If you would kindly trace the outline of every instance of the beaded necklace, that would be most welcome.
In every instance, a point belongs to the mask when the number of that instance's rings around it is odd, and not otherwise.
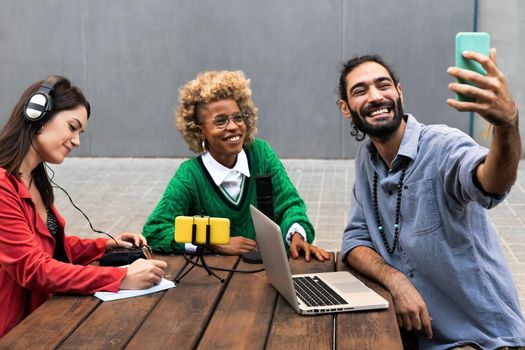
[[[373,186],[373,200],[374,208],[378,229],[381,235],[382,239],[389,254],[393,254],[398,245],[400,228],[399,224],[402,192],[403,184],[404,179],[408,165],[408,160],[405,160],[402,165],[402,168],[399,182],[397,188],[396,208],[395,212],[394,221],[394,236],[392,248],[390,246],[387,240],[381,220],[377,200],[377,191],[378,175],[376,171],[374,171]]]

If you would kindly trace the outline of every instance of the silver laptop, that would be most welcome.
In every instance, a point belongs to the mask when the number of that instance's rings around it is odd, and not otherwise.
[[[389,308],[388,302],[383,298],[364,284],[350,273],[345,271],[294,275],[292,276],[288,262],[288,258],[285,251],[279,226],[253,206],[249,206],[256,233],[256,237],[268,280],[273,286],[288,302],[298,313],[308,315],[315,314]]]

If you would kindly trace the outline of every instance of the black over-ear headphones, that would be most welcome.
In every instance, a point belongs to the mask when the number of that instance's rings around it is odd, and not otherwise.
[[[57,80],[53,77],[49,77],[44,80],[38,91],[31,95],[27,100],[24,107],[24,115],[26,121],[33,122],[42,122],[46,120],[50,117],[53,109],[53,101],[52,97]]]

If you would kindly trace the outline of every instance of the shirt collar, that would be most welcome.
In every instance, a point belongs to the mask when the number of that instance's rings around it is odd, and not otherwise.
[[[16,189],[17,192],[20,197],[20,198],[31,199],[31,196],[28,190],[20,177],[20,179],[17,179],[14,175],[10,175],[4,168],[0,169],[0,181],[10,181]]]
[[[202,160],[205,167],[209,173],[213,180],[216,185],[220,186],[229,175],[233,172],[240,173],[250,178],[250,172],[247,157],[244,149],[237,155],[237,160],[235,166],[231,169],[226,167],[215,160],[209,152],[205,152],[202,156]]]
[[[409,158],[413,160],[416,158],[418,149],[418,143],[422,129],[422,124],[418,122],[411,114],[407,114],[407,120],[405,129],[403,137],[397,156],[404,156]]]
[[[406,113],[406,124],[402,140],[398,151],[395,159],[392,164],[393,168],[397,167],[402,158],[405,157],[409,158],[412,160],[416,159],[418,148],[418,143],[423,126],[424,125],[417,121],[413,115]],[[368,140],[368,149],[370,153],[371,158],[373,159],[378,157],[377,151],[371,140]]]

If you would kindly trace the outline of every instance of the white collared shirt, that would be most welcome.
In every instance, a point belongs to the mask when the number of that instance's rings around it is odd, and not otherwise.
[[[236,163],[233,168],[228,168],[216,161],[209,152],[205,152],[202,156],[203,163],[216,185],[222,187],[232,198],[236,198],[240,195],[241,185],[243,178],[243,176],[250,177],[250,172],[247,157],[243,148],[239,154],[238,154]]]

